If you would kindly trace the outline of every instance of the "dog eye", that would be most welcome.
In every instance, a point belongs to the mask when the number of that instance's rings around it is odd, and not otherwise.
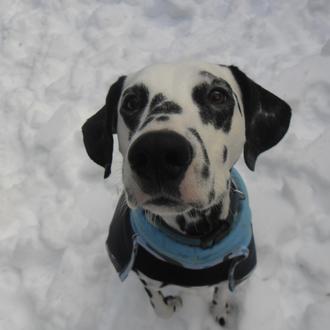
[[[124,99],[122,107],[130,112],[136,111],[136,110],[140,109],[140,100],[138,96],[133,94],[131,95],[129,95]]]
[[[228,98],[228,97],[227,93],[223,90],[219,88],[214,88],[216,89],[213,89],[209,92],[207,97],[209,102],[215,105],[220,105],[227,102]]]

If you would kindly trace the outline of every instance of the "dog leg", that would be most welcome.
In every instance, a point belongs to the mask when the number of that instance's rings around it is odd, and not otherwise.
[[[159,317],[163,318],[167,318],[171,317],[174,312],[179,308],[182,307],[182,300],[180,296],[165,296],[160,289],[161,283],[157,281],[152,280],[140,273],[138,273],[139,278],[143,285],[146,292],[149,297],[150,302],[155,312]]]
[[[164,296],[162,292],[159,290],[153,290],[145,286],[145,290],[149,296],[150,302],[155,312],[159,317],[163,318],[167,318],[171,317],[174,312],[180,307],[182,306],[182,301],[181,297],[177,296]]]
[[[218,324],[222,327],[231,328],[230,324],[232,323],[230,319],[230,315],[232,311],[233,307],[233,303],[232,298],[233,293],[230,292],[228,288],[228,283],[224,281],[224,283],[217,285],[214,290],[213,299],[210,305],[210,311],[213,317]]]

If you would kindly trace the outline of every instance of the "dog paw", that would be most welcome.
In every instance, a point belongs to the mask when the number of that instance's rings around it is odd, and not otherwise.
[[[230,315],[232,310],[232,306],[231,305],[227,303],[223,305],[218,305],[216,301],[212,301],[210,305],[210,312],[214,319],[222,328],[226,328],[231,329],[231,317]]]
[[[181,307],[182,307],[182,301],[181,297],[177,296],[167,296],[162,298],[162,302],[154,305],[154,307],[156,314],[160,317],[165,319],[170,318],[173,314],[175,312]]]
[[[175,312],[178,308],[182,307],[183,304],[182,299],[180,296],[167,296],[163,298],[166,305],[172,308],[173,312]]]

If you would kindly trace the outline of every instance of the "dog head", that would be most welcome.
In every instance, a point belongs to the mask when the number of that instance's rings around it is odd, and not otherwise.
[[[229,194],[230,184],[230,170],[243,152],[246,164],[253,171],[258,155],[278,143],[283,137],[288,129],[292,110],[284,101],[255,83],[236,67],[196,63],[152,65],[136,73],[121,77],[111,86],[104,107],[92,117],[87,120],[83,127],[84,143],[90,158],[105,168],[105,177],[109,176],[112,159],[113,139],[112,134],[117,133],[120,151],[123,156],[123,181],[127,201],[130,208],[140,207],[157,214],[174,214],[183,213],[193,208],[206,209],[219,202]]]

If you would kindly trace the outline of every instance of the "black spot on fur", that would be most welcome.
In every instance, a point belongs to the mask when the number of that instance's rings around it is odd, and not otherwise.
[[[163,296],[163,301],[167,306],[169,304],[169,300],[171,300],[175,298],[171,295],[168,296],[164,297]]]
[[[140,279],[140,280],[145,287],[147,284],[147,283],[144,279]]]
[[[150,111],[145,121],[141,127],[141,129],[142,129],[155,118],[155,115],[161,115],[156,118],[157,121],[165,121],[169,120],[169,118],[168,114],[179,114],[182,112],[182,108],[174,102],[168,101],[161,103],[165,98],[162,94],[157,94],[153,99],[150,106]]]
[[[209,176],[209,167],[206,165],[204,165],[202,170],[201,174],[204,179],[207,179]]]
[[[223,163],[225,163],[227,159],[228,151],[227,147],[225,146],[224,145],[223,152]]]
[[[123,100],[120,112],[126,125],[132,131],[130,132],[134,132],[138,126],[141,115],[143,110],[146,106],[148,102],[149,92],[147,88],[144,84],[138,84],[140,85],[135,85],[129,88],[124,92],[123,96]],[[135,108],[131,109],[125,101],[126,97],[135,97],[135,102],[134,100]]]
[[[169,116],[162,115],[162,116],[157,117],[156,120],[159,121],[165,121],[169,120]]]
[[[210,163],[206,148],[202,139],[199,134],[195,129],[191,128],[189,128],[189,130],[196,138],[199,142],[201,146],[205,162],[208,166]]]
[[[228,178],[226,184],[227,189],[229,189],[230,185],[230,181]]]
[[[186,226],[186,221],[184,216],[180,215],[178,216],[176,216],[176,221],[179,227],[182,231],[184,231]]]
[[[216,300],[212,300],[212,304],[215,305],[217,305],[217,301]]]
[[[215,287],[214,292],[214,294],[217,294],[219,289],[218,287]]]
[[[222,317],[220,317],[218,323],[219,321],[219,325],[223,327],[224,326],[226,325],[226,322],[224,318]]]
[[[149,289],[145,287],[145,290],[149,297],[150,298],[152,298],[152,294],[150,290]]]
[[[210,232],[210,223],[205,219],[200,219],[200,220],[188,223],[186,227],[185,232],[191,236],[201,236],[206,234]]]
[[[188,216],[191,217],[196,217],[197,215],[197,211],[195,209],[191,209],[188,213]]]
[[[230,86],[224,81],[220,79],[215,79],[211,84],[206,82],[200,84],[194,87],[192,92],[192,96],[193,100],[198,107],[200,116],[204,124],[209,124],[213,125],[217,129],[223,129],[224,132],[228,132],[230,130],[234,106],[234,100],[232,97],[232,92]],[[227,96],[226,100],[223,104],[217,105],[212,104],[208,98],[209,92],[216,87],[221,88]]]
[[[158,105],[162,102],[165,101],[165,96],[161,93],[159,93],[155,95],[152,99],[150,105],[150,109],[152,109]]]
[[[222,204],[220,203],[213,206],[212,207],[208,216],[205,212],[200,212],[196,211],[196,215],[193,221],[188,222],[186,218],[186,225],[185,232],[190,235],[195,236],[199,236],[206,235],[210,233],[215,230],[219,230],[223,227],[224,231],[227,227],[226,222],[224,221],[220,221],[220,216],[222,209]]]
[[[210,192],[208,197],[209,203],[211,203],[215,196],[215,192],[213,188]]]
[[[147,126],[152,120],[153,122],[154,117],[152,116],[151,116],[147,118],[141,126],[139,130],[141,130]]]
[[[178,105],[175,103],[171,101],[166,101],[159,105],[153,108],[150,108],[151,110],[149,115],[162,114],[179,114],[182,112],[182,108]]]
[[[217,204],[212,207],[211,210],[209,217],[211,219],[214,221],[216,221],[220,219],[220,217],[222,210],[222,204],[221,202]]]

